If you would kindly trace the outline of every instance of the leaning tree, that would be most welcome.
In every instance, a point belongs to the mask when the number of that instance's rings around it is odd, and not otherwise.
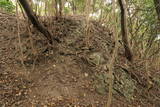
[[[40,23],[36,15],[33,11],[27,0],[19,0],[19,1],[23,8],[28,17],[28,18],[34,26],[36,28],[38,28],[36,29],[40,32],[46,37],[50,44],[54,43],[53,42],[53,40],[59,41],[58,40],[58,39],[54,37],[53,36],[49,31],[50,30],[46,30],[48,29],[44,27],[43,24]]]

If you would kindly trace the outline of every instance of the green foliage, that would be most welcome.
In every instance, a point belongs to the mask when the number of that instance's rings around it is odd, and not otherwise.
[[[15,7],[11,1],[9,0],[0,0],[0,8],[4,10],[9,12],[13,12],[15,8]]]
[[[64,13],[68,14],[69,12],[70,14],[71,9],[67,7],[64,7]]]
[[[157,34],[156,33],[157,20],[156,16],[157,16],[155,9],[155,6],[153,0],[143,0],[145,1],[137,0],[132,0],[128,2],[128,10],[130,10],[129,25],[129,30],[131,38],[136,45],[133,45],[136,47],[132,48],[136,50],[133,51],[135,52],[139,52],[136,49],[142,50],[142,49],[145,50],[142,56],[144,57],[146,54],[148,50],[148,48],[152,48],[154,42],[153,42],[156,37]],[[153,52],[149,53],[152,54],[152,53]]]
[[[77,7],[79,11],[79,12],[83,12],[85,8],[85,0],[75,0],[75,2],[74,0],[75,4]]]

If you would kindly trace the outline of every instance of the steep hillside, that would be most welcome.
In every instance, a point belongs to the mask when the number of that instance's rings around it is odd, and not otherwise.
[[[54,42],[52,46],[47,43],[47,41],[30,23],[23,19],[17,20],[15,16],[0,12],[0,78],[0,100],[1,98],[0,105],[8,107],[8,106],[29,107],[73,107],[71,106],[80,107],[102,107],[107,103],[108,85],[108,80],[109,78],[107,64],[114,48],[114,38],[112,38],[112,31],[106,26],[104,26],[99,22],[93,20],[89,22],[89,25],[86,25],[85,18],[82,16],[73,16],[63,17],[56,19],[53,17],[39,17],[39,19],[52,33],[54,37],[58,38],[59,42]],[[123,49],[120,44],[119,48],[118,57],[116,61],[114,72],[113,107],[143,106],[156,107],[160,107],[160,74],[158,74],[158,70],[153,70],[153,76],[148,79],[152,83],[148,84],[144,64],[136,61],[131,65],[125,58]],[[89,26],[88,30],[86,31],[87,26]],[[18,23],[19,25],[19,31],[18,28]]]

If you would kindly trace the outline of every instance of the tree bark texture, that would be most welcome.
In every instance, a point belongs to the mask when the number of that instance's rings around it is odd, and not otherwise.
[[[154,0],[155,7],[158,17],[159,22],[160,20],[160,0]]]
[[[63,1],[61,0],[55,0],[55,7],[56,13],[56,17],[60,16],[61,17],[62,16],[63,6]]]
[[[28,0],[19,0],[20,3],[24,9],[29,19],[34,26],[35,27],[36,27],[39,32],[40,32],[46,37],[50,44],[52,44],[52,36],[50,32],[39,22],[36,16],[30,6],[28,2],[26,1]]]
[[[130,47],[128,39],[128,35],[127,22],[127,9],[125,0],[118,0],[120,6],[121,12],[121,25],[122,39],[125,51],[125,55],[128,60],[132,62],[133,60],[133,55],[131,50]]]

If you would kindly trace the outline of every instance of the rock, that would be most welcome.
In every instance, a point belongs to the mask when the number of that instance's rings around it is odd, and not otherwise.
[[[88,61],[93,64],[97,66],[98,65],[105,63],[106,61],[104,58],[103,54],[100,52],[95,52],[91,53],[88,57]]]

